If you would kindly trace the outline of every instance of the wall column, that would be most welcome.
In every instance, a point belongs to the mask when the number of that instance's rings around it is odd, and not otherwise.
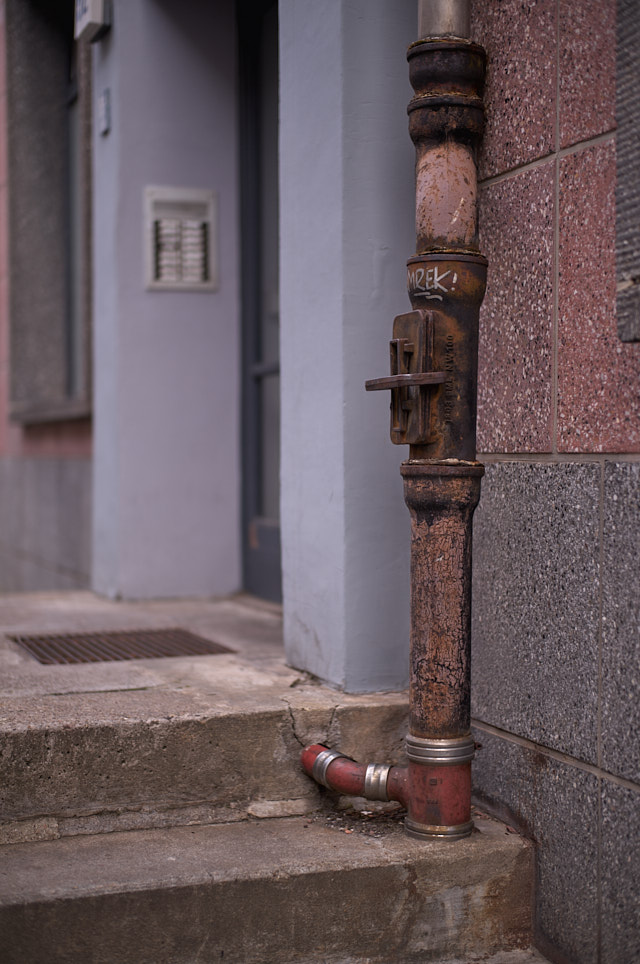
[[[393,317],[408,305],[403,266],[413,245],[414,209],[413,151],[407,132],[406,104],[411,95],[406,68],[406,46],[416,32],[415,0],[390,4],[384,0],[321,1],[311,4],[280,0],[281,302],[282,466],[282,535],[286,650],[288,661],[352,692],[403,687],[408,678],[409,594],[409,528],[397,466],[397,454],[387,442],[388,398],[364,393],[364,380],[388,368],[388,333]]]

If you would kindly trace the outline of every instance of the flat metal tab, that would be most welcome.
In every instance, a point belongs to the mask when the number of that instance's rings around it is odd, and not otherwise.
[[[391,389],[391,419],[390,433],[393,444],[424,444],[429,441],[431,433],[431,392],[446,381],[446,371],[433,371],[434,312],[421,309],[417,309],[395,317],[393,325],[393,337],[390,343],[390,376],[369,380],[364,384],[368,391]]]

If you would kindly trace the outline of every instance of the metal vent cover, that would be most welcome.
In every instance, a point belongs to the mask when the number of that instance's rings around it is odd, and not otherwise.
[[[226,646],[206,639],[180,628],[169,628],[153,630],[109,631],[100,632],[35,635],[8,634],[8,638],[22,647],[41,664],[66,664],[204,655],[234,652]]]

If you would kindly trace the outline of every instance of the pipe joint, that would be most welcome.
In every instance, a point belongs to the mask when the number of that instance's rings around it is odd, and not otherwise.
[[[420,839],[427,839],[440,838],[452,841],[462,839],[469,836],[473,829],[473,821],[470,820],[463,823],[451,826],[443,826],[428,824],[423,824],[419,821],[407,817],[405,820],[405,829],[407,834],[412,837]]]
[[[408,734],[406,738],[406,749],[408,759],[412,762],[429,766],[458,765],[469,762],[474,758],[475,744],[473,739],[470,735],[459,739],[427,739]]]
[[[334,749],[325,749],[316,756],[314,761],[311,774],[318,783],[328,789],[332,788],[327,779],[327,772],[330,765],[337,759],[341,759],[352,760],[344,754]]]
[[[391,765],[371,764],[368,765],[365,773],[364,788],[364,795],[366,799],[387,802],[389,798],[387,791],[387,783]]]

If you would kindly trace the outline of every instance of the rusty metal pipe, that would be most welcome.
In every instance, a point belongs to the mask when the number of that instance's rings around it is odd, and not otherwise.
[[[384,783],[387,796],[407,806],[406,831],[415,837],[460,839],[471,832],[471,762],[475,748],[470,732],[470,649],[472,516],[479,499],[483,466],[476,461],[476,416],[478,321],[486,280],[486,262],[478,248],[476,156],[484,119],[482,98],[486,58],[484,49],[459,36],[446,36],[444,8],[460,17],[465,3],[431,3],[430,14],[441,16],[436,34],[409,46],[410,78],[415,94],[408,107],[410,134],[416,148],[416,254],[408,261],[408,291],[413,310],[395,318],[390,348],[391,376],[367,381],[367,390],[391,389],[391,440],[396,444],[409,444],[409,458],[401,465],[405,498],[411,517],[411,578],[410,713],[406,768],[363,766],[317,744],[302,752],[305,771],[329,788],[368,797]],[[454,33],[463,28],[459,18]]]
[[[465,802],[470,786],[469,769],[464,760],[469,748],[461,740],[456,748],[444,744],[427,746],[416,742],[409,751],[417,754],[429,752],[440,756],[436,764],[431,764],[421,757],[410,759],[408,767],[403,767],[375,764],[360,764],[337,751],[320,744],[311,745],[302,750],[301,761],[304,771],[319,784],[335,792],[376,801],[396,801],[409,810],[404,829],[412,836],[425,837],[425,828],[429,828],[429,836],[438,836],[456,839],[467,835],[472,826]]]

